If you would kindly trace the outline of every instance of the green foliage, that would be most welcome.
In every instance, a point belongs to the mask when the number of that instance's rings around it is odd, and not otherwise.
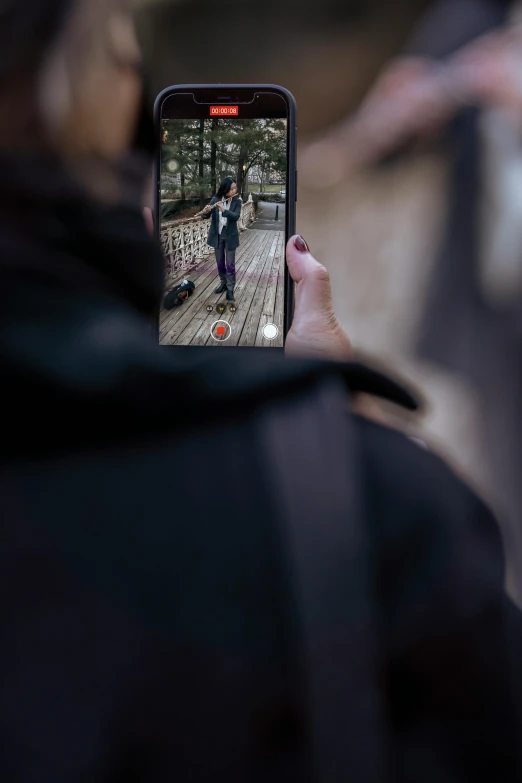
[[[181,217],[181,213],[185,212],[189,208],[194,207],[198,207],[199,203],[199,199],[192,198],[194,199],[188,199],[183,202],[179,201],[169,201],[161,204],[160,214],[161,222],[179,219]]]
[[[259,119],[243,120],[225,119],[205,120],[202,150],[200,146],[200,120],[165,120],[161,163],[162,187],[172,192],[176,187],[180,192],[183,178],[185,195],[211,194],[213,182],[217,185],[222,178],[229,175],[237,179],[240,190],[245,190],[242,186],[249,176],[268,179],[273,178],[284,183],[286,174],[286,122],[282,120],[265,120]],[[203,165],[203,177],[199,175],[201,161]]]

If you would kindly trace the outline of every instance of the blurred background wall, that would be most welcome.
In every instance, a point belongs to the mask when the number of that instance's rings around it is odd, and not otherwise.
[[[243,0],[225,4],[209,0],[141,0],[137,2],[142,40],[145,46],[154,92],[173,82],[282,82],[294,93],[299,105],[299,126],[303,139],[336,121],[354,109],[387,58],[397,52],[406,41],[420,10],[428,5],[428,0],[305,0]]]
[[[502,215],[502,195],[510,185],[496,173],[511,169],[520,156],[519,137],[505,117],[495,124],[491,107],[477,107],[446,91],[449,104],[417,135],[415,123],[430,107],[426,87],[421,98],[400,88],[391,103],[377,98],[370,107],[375,117],[375,150],[353,131],[353,118],[378,77],[399,54],[440,63],[483,34],[509,23],[518,5],[500,0],[343,0],[290,0],[220,3],[210,0],[141,0],[137,13],[153,93],[170,84],[192,82],[272,82],[284,85],[297,96],[301,178],[298,199],[298,231],[305,237],[317,258],[330,269],[337,312],[359,351],[418,386],[427,401],[423,419],[404,419],[400,425],[443,455],[494,507],[501,521],[508,557],[508,588],[522,605],[522,545],[520,472],[521,406],[520,298],[501,303],[489,301],[480,278],[484,255]],[[522,216],[515,208],[502,236],[511,237],[507,257],[520,259],[516,229]],[[327,178],[326,156],[346,172],[341,178]],[[317,144],[312,166],[305,154]],[[482,231],[486,214],[491,224],[486,237]],[[394,135],[401,122],[408,133]],[[384,133],[391,143],[377,143]]]

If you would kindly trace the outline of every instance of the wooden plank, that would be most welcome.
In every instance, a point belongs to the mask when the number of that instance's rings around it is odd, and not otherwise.
[[[204,262],[195,270],[189,274],[180,272],[177,276],[175,284],[173,281],[169,286],[169,290],[186,277],[191,279],[196,285],[197,290],[203,285],[208,284],[208,274],[213,275],[216,281],[215,289],[219,279],[214,254],[212,257]],[[162,308],[160,315],[160,331],[164,333],[170,327],[165,322],[169,319],[172,321],[176,320],[175,316],[178,315],[178,311],[166,310]],[[246,253],[248,255],[250,246],[254,245],[256,240],[254,232],[251,232],[247,237],[242,250],[242,255],[238,254],[238,261],[239,268]],[[191,299],[189,305],[192,309],[198,298],[194,299],[195,294]],[[185,313],[187,308],[182,308]]]
[[[219,280],[215,259],[207,263],[199,276],[193,280],[196,284],[196,290],[187,305],[173,311],[166,311],[169,315],[160,322],[160,344],[170,344],[177,342],[183,330],[193,317],[203,318],[207,317],[206,308],[211,297],[210,303],[214,306],[226,295],[219,296],[213,293]],[[250,246],[256,244],[255,232],[251,232],[243,250],[243,255],[248,255]]]
[[[207,256],[202,257],[198,265],[194,267],[191,271],[179,269],[171,275],[168,275],[165,281],[165,287],[167,291],[179,283],[178,282],[186,277],[192,277],[199,274],[203,270],[207,268],[209,264],[215,266],[216,262],[213,248],[212,252]],[[238,260],[241,260],[241,254],[251,241],[253,241],[252,232],[245,231],[241,236],[246,238],[242,243],[239,249],[240,252],[237,255]]]
[[[201,333],[197,334],[191,344],[203,344],[218,347],[226,347],[230,345],[236,345],[239,338],[241,326],[238,320],[242,311],[241,308],[247,308],[247,303],[245,299],[245,285],[253,274],[264,256],[265,251],[265,247],[270,238],[264,236],[260,236],[255,245],[255,253],[252,257],[250,264],[243,266],[239,275],[237,275],[236,296],[236,313],[231,313],[229,309],[222,317],[215,313],[209,315],[206,330],[202,328]],[[222,343],[214,340],[211,336],[210,331],[212,323],[221,317],[231,325],[232,331],[231,337],[227,341]]]
[[[255,291],[239,341],[239,345],[251,347],[255,345],[257,335],[268,283],[268,279],[272,268],[279,237],[279,232],[271,232],[273,236],[270,249],[267,255],[266,264]]]
[[[172,311],[168,319],[164,321],[160,328],[160,344],[174,344],[193,318],[203,319],[206,315],[206,309],[207,303],[216,286],[216,276],[213,270],[207,272],[198,282],[198,286],[195,291],[188,304]]]
[[[195,278],[203,272],[211,268],[216,268],[216,264],[214,251],[213,248],[211,253],[203,258],[199,264],[192,271],[182,270],[177,270],[174,274],[169,275],[165,283],[166,290],[170,290],[182,280],[189,276],[195,283]],[[236,266],[240,265],[243,256],[247,250],[249,245],[255,242],[254,232],[245,231],[241,235],[241,243],[236,259]]]
[[[215,258],[204,262],[195,270],[189,274],[178,274],[175,279],[168,284],[166,288],[166,293],[171,290],[176,285],[186,278],[192,280],[198,289],[201,283],[201,282],[209,273],[213,273],[216,267]],[[162,308],[160,312],[160,324],[163,325],[165,321],[173,316],[173,311]]]
[[[176,311],[173,317],[163,323],[160,328],[160,344],[165,345],[173,344],[182,345],[187,344],[183,332],[188,328],[191,342],[194,329],[189,327],[193,318],[204,321],[212,317],[216,321],[219,317],[214,307],[219,303],[225,301],[225,293],[217,296],[214,291],[219,279],[214,259],[210,268],[203,272],[198,281],[197,291],[191,299],[187,308],[183,307]],[[244,268],[249,264],[249,260],[256,251],[259,241],[258,236],[259,232],[249,232],[245,237],[245,241],[240,249],[241,253],[236,260],[237,277],[241,277]],[[214,312],[209,315],[206,310],[208,304],[212,304]],[[208,334],[210,340],[210,326]]]
[[[204,345],[208,342],[218,345],[220,344],[213,340],[210,332],[212,323],[222,318],[228,321],[233,315],[227,309],[227,313],[220,315],[215,308],[218,303],[226,303],[226,294],[218,295],[214,294],[214,283],[211,287],[211,298],[206,300],[205,307],[200,310],[202,324],[195,323],[188,325],[186,329],[177,337],[176,344],[180,345]],[[236,261],[236,280],[240,282],[247,268],[248,261],[253,249],[257,248],[260,241],[252,237],[252,241],[245,250],[242,260],[238,266]],[[205,308],[210,302],[215,309],[209,314]]]
[[[255,343],[255,347],[272,347],[275,341],[267,340],[263,335],[262,330],[265,325],[269,323],[274,323],[275,300],[277,289],[277,281],[281,250],[282,243],[280,234],[278,234],[277,242],[268,279],[262,311]]]
[[[214,322],[215,321],[225,317],[218,314],[214,313],[207,318],[205,322],[201,323],[199,328],[193,336],[188,344],[192,346],[200,345],[203,346],[207,344],[207,342],[218,345],[216,341],[211,338],[210,333],[211,327]]]
[[[273,232],[263,231],[263,240],[260,244],[258,252],[243,277],[237,298],[238,310],[227,319],[232,327],[232,336],[224,343],[213,342],[218,347],[225,347],[238,345],[246,322],[250,313],[256,290],[264,276],[264,271],[269,261],[269,254],[273,239]]]
[[[191,271],[181,269],[168,276],[165,281],[166,287],[171,287],[177,283],[181,279],[189,275],[197,274],[202,267],[209,263],[215,264],[215,255],[213,247],[208,255],[201,258],[199,264]],[[251,234],[254,232],[246,231],[241,234],[242,241],[237,256],[240,260],[241,253],[251,240]]]
[[[282,263],[284,264],[284,232],[280,232],[278,242],[270,273],[257,336],[255,344],[256,347],[283,347],[284,339],[281,329],[277,338],[273,340],[267,340],[263,335],[262,330],[265,325],[269,323],[275,323],[275,309],[278,280]]]
[[[219,314],[213,313],[209,316],[209,314],[205,312],[205,319],[194,318],[184,330],[178,339],[175,345],[204,345],[209,334],[212,323],[220,318]],[[205,335],[205,340],[201,339],[203,335]]]
[[[271,245],[267,254],[266,263],[264,268],[262,277],[256,289],[250,309],[240,341],[240,345],[254,346],[258,335],[260,322],[264,303],[266,297],[269,280],[277,246],[278,238],[278,234],[272,231],[273,235]]]

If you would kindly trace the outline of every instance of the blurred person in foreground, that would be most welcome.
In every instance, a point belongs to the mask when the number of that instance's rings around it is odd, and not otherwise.
[[[516,780],[521,772],[518,737],[520,616],[503,591],[504,560],[498,528],[488,509],[441,461],[394,430],[347,411],[347,400],[365,391],[414,409],[412,396],[395,383],[354,362],[350,342],[333,313],[328,275],[299,236],[288,242],[288,264],[297,286],[295,320],[286,345],[289,358],[239,351],[208,358],[162,350],[150,334],[150,322],[162,296],[163,258],[142,217],[153,140],[141,102],[140,58],[127,5],[119,0],[31,0],[2,8],[0,120],[0,352],[5,419],[0,477],[2,508],[0,620],[0,775],[6,781],[265,781],[421,781]],[[234,465],[234,495],[222,507],[222,474],[214,465],[215,445]]]

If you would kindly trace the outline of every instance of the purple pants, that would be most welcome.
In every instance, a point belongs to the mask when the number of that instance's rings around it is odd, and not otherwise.
[[[218,246],[215,251],[218,270],[220,275],[236,275],[235,262],[235,258],[236,250],[226,250],[226,238],[224,235],[220,235],[218,241]]]

